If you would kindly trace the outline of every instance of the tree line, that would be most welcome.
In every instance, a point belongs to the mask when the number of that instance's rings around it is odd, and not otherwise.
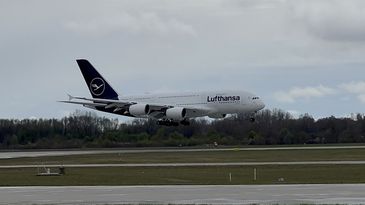
[[[332,116],[316,120],[306,113],[298,118],[293,118],[290,113],[277,109],[260,111],[256,116],[256,122],[252,123],[247,120],[247,116],[237,115],[220,120],[210,120],[204,119],[192,120],[190,126],[166,127],[156,125],[156,121],[151,119],[136,119],[130,122],[120,122],[116,119],[111,119],[97,116],[94,112],[85,112],[77,111],[69,116],[59,119],[0,119],[0,148],[4,149],[23,148],[88,148],[111,147],[136,147],[159,146],[189,146],[218,144],[223,145],[267,145],[290,144],[314,144],[337,143],[365,143],[365,118],[363,114],[357,114],[350,118],[337,118]]]

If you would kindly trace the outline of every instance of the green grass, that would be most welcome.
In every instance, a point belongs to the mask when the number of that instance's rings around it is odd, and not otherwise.
[[[66,176],[36,177],[37,168],[22,168],[0,169],[0,186],[52,185],[159,185],[182,184],[199,184],[203,185],[214,184],[284,184],[307,183],[365,183],[365,165],[265,165],[261,166],[212,166],[206,167],[202,166],[194,167],[113,167],[73,168],[66,168]],[[233,150],[201,152],[197,151],[185,152],[162,152],[140,153],[119,153],[79,155],[46,157],[4,159],[0,160],[0,165],[32,164],[36,165],[45,164],[77,164],[130,163],[181,163],[188,162],[192,163],[215,162],[256,162],[295,161],[350,160],[365,160],[365,149],[353,149],[349,148],[343,149],[301,150],[277,150],[255,151],[239,151],[233,148]],[[253,182],[253,168],[257,168],[258,180]],[[232,182],[229,181],[229,173],[232,173]],[[278,178],[284,178],[284,182],[279,182]]]
[[[331,161],[342,160],[365,160],[365,149],[336,149],[302,150],[271,150],[249,151],[240,151],[233,148],[232,150],[224,151],[212,151],[200,152],[196,151],[186,152],[162,152],[140,153],[118,153],[98,154],[76,155],[64,156],[42,157],[27,158],[5,159],[0,159],[0,165],[32,164],[37,165],[45,163],[46,164],[102,164],[125,163],[181,163],[226,162],[265,162],[286,161],[290,162],[295,161],[318,161],[327,160]]]
[[[197,184],[201,185],[228,184],[284,184],[307,183],[365,183],[365,165],[349,165],[345,166],[337,165],[310,165],[306,166],[298,165],[287,165],[283,166],[256,166],[258,179],[254,182],[253,177],[253,166],[246,166],[228,167],[224,166],[210,167],[114,167],[92,168],[66,168],[66,176],[54,176],[42,177],[36,176],[37,170],[33,168],[9,169],[0,169],[0,186],[16,186],[39,185],[51,186],[55,185],[154,185]],[[232,182],[229,181],[229,173],[232,173]],[[284,182],[279,182],[278,178],[284,178]]]

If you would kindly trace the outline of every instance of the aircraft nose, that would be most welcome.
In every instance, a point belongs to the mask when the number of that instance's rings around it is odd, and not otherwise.
[[[264,108],[265,106],[264,102],[261,100],[260,99],[257,103],[258,109],[260,110]]]

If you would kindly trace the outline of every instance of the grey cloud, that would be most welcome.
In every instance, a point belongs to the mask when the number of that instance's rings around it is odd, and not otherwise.
[[[358,0],[323,0],[317,1],[309,0],[301,1],[288,1],[288,2],[292,9],[294,17],[298,20],[297,23],[300,23],[307,27],[308,31],[319,38],[330,41],[348,41],[350,42],[365,41],[365,12],[364,14],[365,6],[365,2]]]
[[[180,35],[196,36],[196,32],[192,26],[180,21],[175,18],[168,18],[166,19],[153,12],[147,12],[143,13],[131,14],[127,12],[119,12],[116,14],[105,14],[101,17],[95,16],[93,18],[82,21],[71,21],[66,23],[65,27],[70,30],[85,35],[96,35],[94,36],[104,35],[113,32],[145,33],[161,35],[169,35],[173,33]]]
[[[365,103],[365,81],[357,81],[359,82],[351,81],[353,82],[343,83],[338,86],[338,87],[343,90],[349,93],[354,94],[357,96],[358,100],[359,100],[363,103]]]
[[[274,93],[274,97],[277,101],[287,103],[293,103],[297,101],[298,100],[303,100],[301,99],[309,100],[313,98],[317,98],[326,97],[326,96],[335,94],[336,92],[334,89],[321,85],[317,86],[313,86],[299,87],[294,87],[287,91],[279,91]]]

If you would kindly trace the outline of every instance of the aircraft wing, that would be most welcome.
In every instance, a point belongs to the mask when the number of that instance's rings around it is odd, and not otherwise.
[[[77,104],[82,105],[89,108],[94,108],[111,109],[115,113],[122,111],[123,114],[129,115],[128,108],[132,105],[137,104],[137,102],[131,102],[116,100],[109,99],[93,98],[77,97],[69,95],[69,101],[58,101],[64,103]],[[147,116],[158,119],[165,117],[165,113],[167,109],[175,107],[176,106],[171,105],[148,103],[150,110]],[[187,112],[187,116],[192,117],[198,117],[205,116],[211,111],[203,108],[194,108],[184,107]],[[83,101],[73,101],[74,99],[79,100]]]
[[[104,104],[99,103],[85,102],[69,101],[57,101],[59,102],[73,104],[77,104],[87,106],[98,107],[102,107],[106,105]]]
[[[69,101],[70,103],[73,99],[89,101],[96,103],[109,104],[115,103],[113,104],[124,105],[129,105],[134,104],[136,103],[129,102],[125,102],[117,100],[107,99],[97,98],[93,98],[77,97],[74,96],[68,95],[69,99],[68,103]]]
[[[122,114],[129,114],[128,111],[129,106],[136,104],[138,103],[136,102],[131,102],[116,100],[109,99],[93,98],[77,97],[69,95],[68,94],[69,100],[67,101],[58,101],[58,102],[82,105],[89,108],[91,108],[113,109],[113,112],[117,112],[122,110],[125,112]],[[148,104],[150,108],[149,117],[159,118],[163,117],[166,110],[167,109],[173,107],[173,106],[166,105],[152,104]],[[74,101],[75,99],[79,101]]]

